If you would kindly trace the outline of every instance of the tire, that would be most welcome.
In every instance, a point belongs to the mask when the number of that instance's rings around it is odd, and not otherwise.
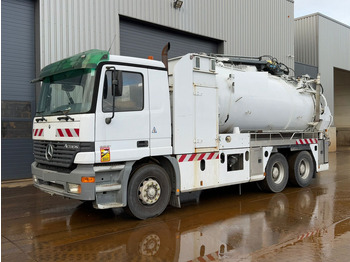
[[[310,185],[315,169],[315,165],[313,159],[308,151],[302,151],[292,155],[289,159],[289,166],[290,170],[289,181],[292,185],[302,187],[306,187]]]
[[[266,174],[266,178],[259,183],[260,186],[264,191],[277,193],[283,191],[286,186],[288,182],[289,172],[288,167],[288,163],[286,159],[283,155],[279,153],[276,153],[271,155],[270,159],[269,159],[265,170]]]
[[[129,182],[127,195],[128,197],[128,204],[127,211],[137,218],[140,219],[145,219],[158,216],[164,211],[170,201],[171,189],[171,184],[169,176],[163,168],[154,164],[149,164],[140,167],[133,173]]]

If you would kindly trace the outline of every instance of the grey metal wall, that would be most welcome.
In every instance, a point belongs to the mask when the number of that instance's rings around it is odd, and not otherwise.
[[[203,36],[224,41],[223,50],[227,54],[258,56],[265,54],[270,54],[276,57],[282,62],[293,68],[294,64],[293,56],[294,52],[293,30],[294,20],[294,1],[286,0],[185,0],[182,9],[174,9],[172,0],[76,0],[40,0],[41,67],[67,56],[91,48],[108,49],[116,33],[117,36],[110,52],[120,55],[120,26],[119,15],[128,17]]]
[[[319,71],[321,75],[321,79],[326,92],[325,92],[329,102],[332,112],[334,112],[334,67],[350,71],[350,26],[346,26],[323,15],[319,15]]]
[[[153,56],[157,60],[161,60],[161,53],[162,49],[168,40],[171,44],[171,47],[169,53],[169,58],[180,56],[186,53],[195,52],[214,53],[218,53],[218,46],[221,42],[211,39],[206,39],[196,36],[182,33],[178,31],[168,29],[148,24],[133,21],[126,19],[120,19],[120,54],[122,55],[146,58],[149,56]],[[138,42],[142,39],[142,45]]]
[[[35,87],[29,83],[35,76],[34,31],[34,0],[1,0],[1,36],[2,40],[1,57],[1,120],[2,127],[1,150],[1,179],[13,179],[31,177],[30,165],[33,161],[31,133],[32,133],[32,119],[35,108]]]
[[[301,63],[318,67],[318,70],[321,76],[321,81],[324,88],[326,97],[332,113],[334,113],[334,67],[346,70],[350,70],[350,26],[341,23],[320,13],[316,13],[308,16],[296,19],[295,34],[295,61]]]
[[[303,17],[295,19],[295,31],[294,35],[295,35],[294,39],[295,43],[295,62],[309,65],[318,67],[318,60],[319,56],[318,49],[318,23],[319,19],[317,13],[312,15]]]

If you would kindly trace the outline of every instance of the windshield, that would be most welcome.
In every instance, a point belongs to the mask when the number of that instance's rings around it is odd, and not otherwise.
[[[62,114],[73,114],[82,113],[90,111],[92,102],[94,81],[95,77],[95,69],[78,69],[47,77],[43,81],[37,112],[37,116],[44,116]]]

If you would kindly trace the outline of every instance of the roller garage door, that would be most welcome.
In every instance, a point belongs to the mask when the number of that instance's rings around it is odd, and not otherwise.
[[[30,166],[33,160],[31,133],[32,127],[32,119],[35,108],[35,88],[29,81],[35,78],[34,31],[34,24],[35,0],[1,0],[1,7],[1,95],[1,127],[2,131],[1,144],[1,176],[2,180],[25,178],[31,177],[31,170]]]
[[[196,35],[189,34],[184,32],[164,27],[160,27],[155,25],[127,19],[121,17],[120,24],[120,49],[121,55],[145,58],[149,56],[153,56],[155,60],[161,60],[161,51],[167,42],[171,42],[171,48],[169,54],[169,58],[180,56],[188,53],[195,52],[214,53],[218,53],[218,48],[221,42],[215,39],[206,38]]]

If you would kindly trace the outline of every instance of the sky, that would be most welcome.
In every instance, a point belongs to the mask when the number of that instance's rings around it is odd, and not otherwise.
[[[350,26],[350,0],[294,0],[294,17],[296,18],[310,14],[318,12],[323,14],[340,22]]]

